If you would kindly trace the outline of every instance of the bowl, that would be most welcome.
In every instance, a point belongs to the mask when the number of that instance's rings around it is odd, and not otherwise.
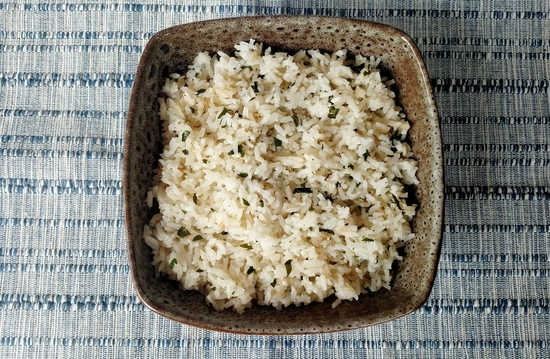
[[[303,16],[266,16],[262,17],[244,17],[196,22],[168,28],[157,33],[149,41],[140,60],[130,100],[125,138],[123,186],[126,233],[130,266],[135,289],[142,302],[153,311],[167,318],[185,324],[218,331],[253,334],[293,334],[322,333],[361,328],[385,322],[407,315],[422,306],[431,291],[438,263],[442,233],[443,211],[443,167],[441,137],[436,106],[425,67],[419,51],[409,36],[396,28],[373,22],[331,17]],[[240,315],[231,310],[217,311],[207,305],[204,296],[197,291],[182,291],[176,282],[156,276],[152,264],[152,251],[142,239],[144,226],[155,212],[146,205],[147,192],[151,186],[162,148],[158,99],[165,78],[172,72],[183,72],[199,52],[232,51],[237,43],[252,39],[277,49],[290,52],[302,49],[319,49],[329,52],[344,49],[381,58],[381,70],[394,79],[397,103],[402,107],[412,125],[409,133],[411,145],[418,163],[418,183],[414,193],[419,205],[413,224],[414,238],[405,244],[403,261],[396,264],[391,290],[382,290],[360,296],[358,301],[345,301],[332,310],[331,300],[304,306],[291,306],[278,311],[272,307],[255,305]]]

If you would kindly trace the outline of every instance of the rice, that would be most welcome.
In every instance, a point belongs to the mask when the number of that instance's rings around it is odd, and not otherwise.
[[[406,139],[409,126],[402,111],[395,103],[390,80],[381,77],[378,60],[341,51],[329,54],[314,50],[300,51],[293,55],[272,51],[252,40],[235,45],[235,56],[219,52],[213,56],[203,52],[197,56],[185,75],[171,74],[162,88],[167,98],[160,98],[160,115],[163,122],[163,151],[154,185],[146,198],[150,208],[157,200],[159,211],[144,228],[144,240],[153,249],[155,269],[178,281],[183,289],[201,291],[216,310],[231,308],[240,313],[254,303],[282,308],[292,304],[300,306],[335,295],[334,307],[344,300],[357,300],[360,294],[390,287],[392,263],[401,259],[398,249],[414,236],[410,224],[417,206],[407,203],[407,185],[417,184],[417,167]]]

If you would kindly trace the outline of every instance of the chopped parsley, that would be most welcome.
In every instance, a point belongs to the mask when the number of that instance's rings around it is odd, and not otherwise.
[[[392,193],[389,194],[392,196],[392,197],[394,201],[394,202],[399,209],[402,210],[401,205],[400,207],[400,202],[396,196]]]
[[[353,164],[349,164],[347,167],[353,170],[354,170],[354,165]]]
[[[290,259],[286,261],[284,265],[285,265],[286,273],[287,271],[287,276],[291,273],[292,269],[292,264],[291,266],[292,259]]]
[[[198,269],[195,271],[199,273],[203,272],[203,270],[199,268],[200,269]]]
[[[255,272],[255,271],[254,267],[250,266],[247,271],[248,276],[249,275]]]
[[[219,234],[223,235],[227,235],[229,233],[227,231],[223,231]]]
[[[312,193],[312,189],[307,187],[297,187],[293,189],[293,194],[302,193]]]
[[[198,241],[204,238],[203,237],[202,235],[196,235],[193,239],[192,241]]]
[[[398,141],[400,141],[401,137],[401,135],[399,129],[396,129],[393,133],[390,138],[390,142],[392,142],[392,143],[397,140]]]
[[[190,233],[187,229],[182,226],[178,229],[177,234],[180,238],[184,238],[188,236]]]
[[[219,113],[218,119],[222,118],[222,117],[230,112],[229,109],[228,110],[225,106],[220,114]]]
[[[292,118],[295,125],[297,127],[301,124],[299,119],[297,115],[292,115],[291,118]]]
[[[173,269],[176,264],[178,264],[178,262],[176,258],[173,258],[169,264],[169,268],[172,269]]]
[[[248,250],[252,250],[253,247],[249,244],[241,244],[240,247],[243,248],[244,248]]]
[[[259,201],[260,207],[264,208],[262,207],[264,207],[264,201],[262,200]]]
[[[367,242],[374,242],[374,239],[373,239],[366,237],[362,239],[364,240],[362,241]]]
[[[214,212],[218,212],[213,208],[210,208],[211,212],[216,213]]]
[[[183,132],[182,136],[182,140],[184,143],[190,134],[190,132],[191,131],[187,130]]]
[[[333,235],[335,234],[333,230],[323,228],[319,228],[320,233],[321,232],[330,233],[328,234],[333,234]]]
[[[198,201],[196,193],[194,193],[193,196],[193,201],[196,206],[198,203]]]
[[[248,177],[248,174],[246,173],[239,173],[238,176],[242,178],[244,178]]]
[[[254,92],[255,93],[259,93],[258,85],[259,84],[255,81],[253,85],[252,84],[252,88]]]
[[[329,109],[328,118],[335,119],[339,111],[339,109],[338,109],[333,106],[332,105]]]
[[[196,94],[200,94],[205,92],[207,90],[205,89],[201,89],[197,91]]]
[[[242,198],[242,201],[244,205],[249,206],[250,206],[250,204],[246,199]]]
[[[186,149],[185,149],[182,151],[184,155],[188,155],[189,153],[190,152]]]
[[[362,155],[365,161],[366,161],[369,156],[370,156],[370,153],[367,149],[366,152]]]
[[[245,153],[242,145],[238,145],[238,152],[242,158],[243,157]],[[232,150],[227,154],[232,155],[233,155],[236,153]]]
[[[241,71],[244,71],[242,70],[247,69],[251,71],[253,70],[252,66],[241,66]]]
[[[282,147],[282,141],[279,139],[275,137],[273,137],[274,144],[276,148],[281,147]]]
[[[208,163],[207,159],[203,159],[202,161],[205,165],[206,164]]]
[[[186,211],[182,209],[183,210],[181,210],[183,214],[187,214],[187,211]]]
[[[275,287],[277,283],[276,279],[275,278],[271,284],[272,287]]]

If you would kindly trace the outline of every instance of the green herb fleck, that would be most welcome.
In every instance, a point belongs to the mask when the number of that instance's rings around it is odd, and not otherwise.
[[[241,66],[241,71],[243,71],[245,69],[249,69],[251,71],[253,70],[252,66]]]
[[[255,272],[255,271],[254,267],[250,266],[247,271],[248,276],[249,275]]]
[[[321,232],[325,232],[331,234],[335,235],[333,234],[335,234],[333,230],[323,228],[319,228],[320,233]]]
[[[260,207],[264,208],[262,207],[264,207],[264,201],[262,200],[259,201]]]
[[[250,206],[250,204],[246,199],[242,198],[242,201],[244,205],[249,206]]]
[[[196,235],[193,239],[192,241],[198,241],[204,238],[203,237],[202,235]]]
[[[339,109],[338,109],[333,106],[332,105],[329,109],[328,118],[335,119],[339,111]]]
[[[292,269],[292,264],[291,266],[292,259],[290,259],[285,262],[285,266],[287,274],[287,276],[291,273]]]
[[[255,81],[253,85],[252,84],[252,88],[255,93],[259,93],[258,85],[259,84]]]
[[[396,140],[400,141],[401,137],[401,135],[399,129],[396,129],[393,133],[390,138],[390,142],[392,142]]]
[[[206,164],[208,163],[207,159],[203,159],[202,161],[205,165]]]
[[[243,248],[244,248],[248,250],[252,250],[253,247],[249,244],[241,244],[240,247]]]
[[[187,130],[183,132],[182,136],[182,140],[184,143],[190,134],[190,132],[191,131]]]
[[[347,167],[353,170],[354,170],[354,165],[353,164],[349,164]]]
[[[210,208],[211,212],[216,213],[214,212],[218,212],[213,208]]]
[[[186,149],[185,149],[182,151],[184,155],[188,155],[189,153],[190,152]]]
[[[311,231],[313,231],[313,227],[311,227],[307,228]]]
[[[225,106],[220,114],[219,113],[218,119],[222,118],[222,117],[230,112],[229,109],[228,110]]]
[[[226,235],[229,233],[227,231],[223,231],[222,230],[221,235]]]
[[[367,149],[366,152],[362,155],[365,161],[366,161],[369,156],[370,156],[370,153]]]
[[[277,283],[276,279],[274,279],[271,284],[272,287],[275,287]]]
[[[196,270],[197,273],[199,273],[203,272],[203,270],[199,268],[199,269]]]
[[[187,237],[190,233],[187,229],[182,226],[182,227],[179,228],[177,234],[180,238],[183,238]]]
[[[273,137],[275,147],[278,148],[276,147],[281,147],[282,145],[282,141],[275,137]]]
[[[248,177],[248,174],[246,173],[239,173],[238,176],[242,178],[244,178]]]
[[[242,145],[238,145],[238,152],[242,158],[243,157],[245,153]],[[233,155],[236,153],[232,150],[227,154],[232,155]]]
[[[297,187],[293,189],[293,194],[302,193],[312,193],[312,189],[307,187]]]
[[[173,258],[169,264],[169,268],[171,269],[175,268],[174,267],[178,262],[176,258]]]
[[[187,211],[186,211],[182,209],[183,210],[181,210],[183,214],[187,214]]]
[[[200,94],[205,92],[207,90],[205,89],[201,89],[197,91],[196,94]]]
[[[373,239],[366,237],[362,239],[364,240],[362,241],[367,242],[374,242],[374,239]]]
[[[256,97],[252,97],[249,101],[250,102],[256,99]]]
[[[392,193],[389,194],[392,196],[392,197],[394,201],[394,202],[401,211],[402,209],[400,205],[400,202],[396,196]]]
[[[193,196],[193,201],[196,206],[198,203],[198,201],[196,193],[194,193]]]
[[[292,115],[291,118],[292,118],[295,125],[297,128],[300,124],[300,121],[297,115]]]

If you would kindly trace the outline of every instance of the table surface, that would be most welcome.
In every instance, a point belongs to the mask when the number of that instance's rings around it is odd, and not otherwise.
[[[0,358],[60,357],[143,358],[199,357],[240,358],[256,357],[401,358],[550,358],[549,300],[550,296],[549,147],[550,3],[541,0],[463,1],[227,0],[161,1],[73,0],[0,0],[0,327]],[[425,60],[440,111],[445,160],[445,226],[440,263],[432,294],[420,310],[402,319],[366,329],[323,335],[285,336],[249,336],[218,333],[177,324],[148,311],[136,297],[130,278],[122,213],[122,165],[127,108],[136,67],[146,42],[156,32],[171,25],[215,18],[264,14],[310,14],[350,17],[377,21],[403,29],[415,40]]]

